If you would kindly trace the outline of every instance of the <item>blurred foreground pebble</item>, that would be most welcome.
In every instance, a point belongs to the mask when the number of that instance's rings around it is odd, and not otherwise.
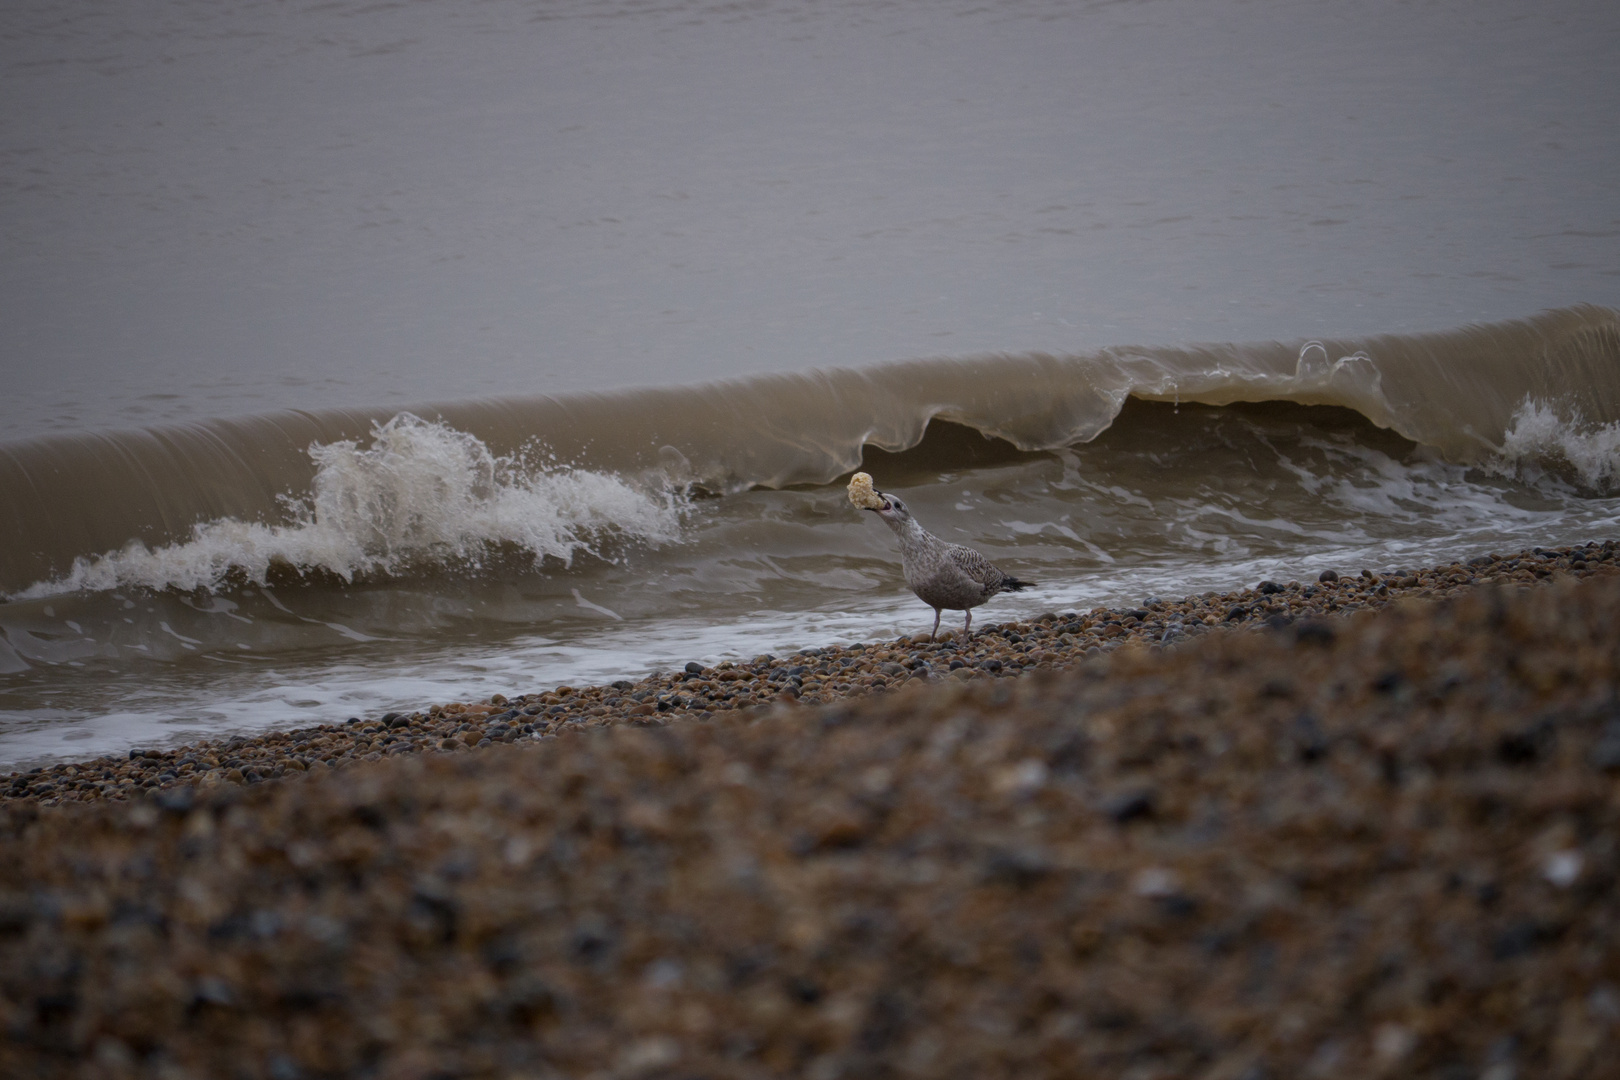
[[[271,783],[168,787],[138,799],[49,806],[15,798],[0,811],[0,1075],[143,1077],[1118,1077],[1582,1077],[1612,1075],[1620,1020],[1620,696],[1620,575],[1530,589],[1485,588],[1340,619],[1304,619],[1158,651],[1139,644],[1012,680],[984,670],[818,707],[787,703],[661,727],[558,725],[561,736],[481,751],[414,753]],[[498,701],[450,742],[483,742],[508,710]],[[1284,585],[1255,603],[1304,592]]]

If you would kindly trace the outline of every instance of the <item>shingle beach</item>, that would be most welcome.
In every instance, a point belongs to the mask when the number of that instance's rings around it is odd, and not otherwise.
[[[969,642],[901,641],[823,648],[588,687],[557,687],[290,732],[151,750],[0,778],[0,1075],[140,1077],[1113,1077],[1230,1080],[1295,1077],[1592,1077],[1620,1075],[1620,559],[1614,541],[1388,572],[1337,567],[1337,576],[982,627]]]

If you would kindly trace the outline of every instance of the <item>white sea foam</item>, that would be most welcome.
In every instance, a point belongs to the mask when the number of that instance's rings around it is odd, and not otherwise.
[[[274,566],[334,575],[348,582],[363,576],[389,576],[432,565],[477,568],[494,545],[516,545],[540,563],[549,557],[568,565],[581,552],[607,556],[610,541],[630,541],[656,546],[679,541],[683,497],[675,492],[643,490],[615,474],[534,465],[519,456],[498,456],[471,434],[403,412],[373,429],[368,446],[349,440],[309,447],[317,469],[307,498],[286,501],[290,522],[278,525],[224,518],[195,526],[188,540],[154,548],[135,540],[120,550],[76,559],[67,575],[23,589],[14,599],[131,587],[209,591],[236,577],[263,584]]]
[[[1526,398],[1514,413],[1500,450],[1496,471],[1535,480],[1535,474],[1548,464],[1556,471],[1569,470],[1588,489],[1607,494],[1620,488],[1620,422],[1593,423],[1577,408],[1562,411],[1545,402]]]

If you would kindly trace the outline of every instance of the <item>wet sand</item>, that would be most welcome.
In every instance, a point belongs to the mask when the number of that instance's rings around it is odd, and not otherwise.
[[[0,1074],[125,1076],[1096,1076],[1248,1078],[1301,1076],[1609,1076],[1620,1025],[1620,849],[1619,571],[1613,542],[1401,573],[1289,584],[994,626],[965,645],[906,641],[808,652],[594,688],[568,688],[12,776],[0,815]]]

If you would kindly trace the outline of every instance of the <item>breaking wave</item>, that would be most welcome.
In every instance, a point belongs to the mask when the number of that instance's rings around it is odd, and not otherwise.
[[[570,396],[511,398],[417,407],[410,418],[357,410],[278,413],[124,432],[90,433],[0,444],[0,589],[16,594],[137,582],[204,588],[233,572],[257,579],[278,564],[351,576],[407,572],[424,561],[476,563],[491,547],[506,544],[565,561],[610,536],[657,544],[678,536],[678,509],[663,492],[694,486],[720,493],[828,482],[858,466],[864,453],[915,448],[933,421],[949,421],[1031,452],[1087,443],[1109,428],[1129,399],[1211,405],[1274,402],[1347,408],[1456,464],[1548,478],[1601,494],[1620,478],[1620,312],[1584,304],[1518,320],[1430,334],[1388,335],[1359,340],[1109,349],[1071,357],[1036,353],[916,360],[854,370],[834,369],[689,386]]]
[[[1581,488],[1610,495],[1620,489],[1620,420],[1597,424],[1577,409],[1563,411],[1548,403],[1527,399],[1516,412],[1494,463],[1495,471],[1535,482],[1547,473],[1574,481]]]
[[[283,499],[290,522],[272,525],[224,518],[197,525],[185,541],[153,547],[135,539],[117,551],[75,559],[67,575],[23,589],[14,599],[34,599],[71,592],[137,587],[152,589],[214,590],[235,578],[264,585],[273,568],[334,575],[348,583],[362,577],[395,576],[426,564],[477,569],[494,545],[514,545],[538,564],[549,557],[568,565],[582,552],[607,557],[609,542],[630,541],[655,546],[678,541],[683,497],[673,493],[648,493],[612,475],[568,468],[536,468],[517,455],[497,456],[474,435],[404,412],[374,427],[367,448],[352,440],[313,444],[308,452],[316,470],[306,500]]]

